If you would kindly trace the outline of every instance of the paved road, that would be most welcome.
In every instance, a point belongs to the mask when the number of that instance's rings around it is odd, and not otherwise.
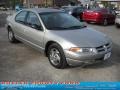
[[[43,55],[37,51],[26,45],[22,43],[14,44],[9,43],[7,37],[7,32],[5,28],[3,27],[0,28],[0,81],[51,81],[49,80],[56,81],[72,81],[70,80],[77,81],[120,81],[120,29],[116,29],[115,26],[112,25],[104,27],[104,26],[97,25],[93,24],[89,24],[88,27],[91,27],[97,30],[106,34],[112,39],[113,43],[113,53],[111,59],[103,63],[91,65],[84,67],[85,68],[79,67],[69,67],[65,69],[56,69],[50,65],[48,59]]]

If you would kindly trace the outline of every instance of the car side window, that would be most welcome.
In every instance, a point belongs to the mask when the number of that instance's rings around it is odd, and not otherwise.
[[[20,14],[19,12],[15,18],[15,21],[20,23],[24,23],[25,22],[26,14],[27,16],[27,11],[21,11]]]
[[[30,11],[26,20],[27,25],[33,28],[38,30],[42,30],[42,27],[38,17],[35,13],[31,12]]]
[[[83,12],[83,8],[82,7],[80,8],[76,8],[76,12],[78,13]]]

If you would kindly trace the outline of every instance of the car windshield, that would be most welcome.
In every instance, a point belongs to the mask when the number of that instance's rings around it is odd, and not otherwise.
[[[113,10],[104,8],[94,8],[91,10],[104,13],[115,14],[115,12]]]
[[[67,30],[76,29],[80,29],[85,27],[85,25],[78,20],[72,16],[68,14],[61,12],[52,12],[48,13],[41,13],[39,14],[46,28],[50,30]]]

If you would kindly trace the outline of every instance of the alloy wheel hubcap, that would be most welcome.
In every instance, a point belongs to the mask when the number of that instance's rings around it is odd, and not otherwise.
[[[50,60],[53,65],[57,65],[60,64],[60,60],[61,60],[60,56],[60,52],[55,48],[54,48],[50,50]]]

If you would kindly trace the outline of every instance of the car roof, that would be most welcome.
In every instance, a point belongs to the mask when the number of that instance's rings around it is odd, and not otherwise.
[[[25,9],[23,10],[31,11],[39,13],[52,12],[62,12],[62,10],[55,9],[49,8],[33,8],[29,9]]]

